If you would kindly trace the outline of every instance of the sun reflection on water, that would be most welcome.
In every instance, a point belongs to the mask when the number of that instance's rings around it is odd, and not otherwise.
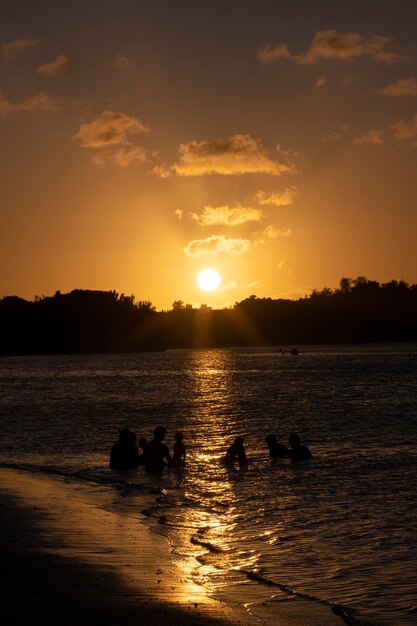
[[[192,351],[188,363],[189,388],[187,392],[193,399],[188,422],[192,427],[187,435],[191,438],[192,462],[187,465],[187,477],[183,484],[185,505],[175,511],[176,518],[175,541],[176,549],[182,554],[195,557],[192,559],[185,559],[180,563],[183,573],[212,592],[221,590],[242,577],[241,570],[251,570],[256,567],[257,556],[254,549],[237,549],[236,536],[239,516],[240,483],[244,478],[244,470],[231,470],[222,464],[222,458],[234,437],[241,433],[241,408],[234,381],[233,357],[229,351],[216,350]]]

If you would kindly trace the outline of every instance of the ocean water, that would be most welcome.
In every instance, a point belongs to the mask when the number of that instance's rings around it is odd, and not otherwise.
[[[0,359],[0,461],[3,466],[16,466],[35,472],[51,472],[100,485],[124,495],[123,506],[169,538],[174,552],[189,556],[189,574],[216,596],[247,604],[250,611],[274,623],[274,605],[300,597],[332,606],[340,605],[346,622],[402,626],[417,624],[417,345],[305,347],[297,357],[272,349],[183,350],[154,353],[118,355],[8,357]],[[184,431],[188,462],[185,470],[166,470],[162,478],[147,474],[143,468],[121,474],[108,469],[108,453],[119,428],[126,426],[149,438],[158,423],[168,428],[166,443],[172,446],[175,429]],[[288,460],[270,461],[265,444],[265,436],[272,432],[285,444],[290,432],[298,431],[315,456],[311,462],[293,464]],[[227,469],[220,461],[236,435],[244,435],[249,464],[246,468]],[[138,504],[140,495],[147,494],[148,502],[145,512]]]

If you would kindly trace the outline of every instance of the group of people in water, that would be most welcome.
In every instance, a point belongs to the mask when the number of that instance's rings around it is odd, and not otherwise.
[[[147,469],[159,472],[163,470],[164,466],[179,468],[185,466],[186,455],[186,451],[183,439],[183,434],[179,431],[175,432],[174,439],[173,454],[171,455],[168,446],[163,443],[166,435],[166,430],[163,426],[159,426],[154,429],[154,437],[150,442],[145,438],[140,438],[137,446],[136,444],[137,438],[135,433],[126,428],[119,431],[119,440],[113,445],[110,455],[110,467],[113,469],[130,469],[143,464]]]
[[[312,454],[308,447],[301,444],[300,436],[296,433],[292,433],[289,437],[289,447],[277,441],[275,435],[271,434],[266,437],[266,442],[269,449],[270,458],[290,457],[293,461],[300,461],[307,460],[312,458]]]
[[[186,450],[182,432],[177,431],[174,436],[174,442],[172,454],[164,441],[166,434],[166,429],[162,426],[157,426],[154,430],[154,437],[150,442],[145,438],[140,438],[137,445],[137,435],[126,427],[119,431],[119,439],[112,447],[110,455],[110,468],[118,470],[131,469],[141,465],[151,471],[161,472],[165,466],[176,468],[184,467],[186,462]],[[311,459],[312,455],[308,447],[301,444],[300,436],[296,433],[292,433],[289,437],[289,447],[277,441],[276,436],[272,434],[267,435],[266,441],[269,451],[269,456],[273,459],[287,457],[296,462]],[[223,460],[226,465],[231,466],[237,463],[241,466],[247,464],[247,459],[243,437],[239,435],[229,447]]]
[[[289,437],[289,448],[285,445],[278,442],[274,434],[270,434],[266,436],[266,441],[269,451],[269,456],[273,459],[288,457],[294,461],[304,461],[312,458],[312,454],[307,446],[301,444],[300,436],[296,433],[292,433]],[[244,437],[238,436],[227,450],[225,458],[225,463],[232,466],[236,462],[240,465],[247,464],[246,452],[244,446]]]

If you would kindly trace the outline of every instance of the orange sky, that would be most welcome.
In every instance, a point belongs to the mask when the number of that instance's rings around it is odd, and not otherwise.
[[[417,6],[415,2],[259,0],[200,3],[192,1],[142,3],[132,0],[60,3],[52,0],[33,2],[6,2],[0,29],[0,295],[29,297],[74,289],[114,289],[150,301],[158,308],[169,308],[174,300],[225,306],[249,296],[298,297],[325,286],[336,287],[341,277],[363,275],[382,282],[393,278],[417,282],[416,209],[417,175]],[[210,266],[223,276],[220,289],[207,295],[195,284],[198,272]]]

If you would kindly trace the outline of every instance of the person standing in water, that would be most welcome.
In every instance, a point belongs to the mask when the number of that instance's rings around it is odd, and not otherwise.
[[[244,439],[242,436],[238,436],[233,443],[226,452],[225,461],[227,465],[233,465],[236,460],[240,465],[247,464],[247,459],[245,450],[244,445]]]
[[[268,446],[269,450],[269,454],[272,459],[280,458],[284,457],[288,457],[290,453],[288,449],[285,445],[280,443],[276,441],[276,436],[272,434],[268,434],[266,438],[266,442]]]
[[[172,467],[177,468],[185,466],[186,456],[186,449],[183,440],[183,435],[181,431],[177,431],[174,436],[175,442],[173,448]]]
[[[294,461],[302,461],[307,460],[312,458],[312,455],[308,447],[304,445],[301,445],[301,441],[300,436],[296,433],[292,433],[289,437],[290,450],[289,453],[290,458]]]
[[[162,472],[165,465],[171,463],[171,456],[168,447],[163,443],[166,433],[166,429],[161,426],[157,426],[154,430],[154,439],[149,442],[146,448],[146,457],[145,461],[146,465],[146,469],[158,472]]]
[[[136,445],[136,434],[127,428],[125,428],[119,431],[119,439],[112,447],[110,455],[110,469],[123,470],[135,468],[140,463],[138,449]]]

